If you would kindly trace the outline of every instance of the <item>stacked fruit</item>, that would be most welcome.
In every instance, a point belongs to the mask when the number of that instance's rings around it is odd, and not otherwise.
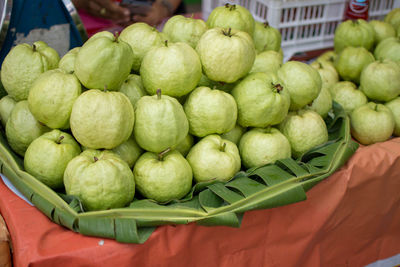
[[[241,6],[228,4],[214,9],[206,22],[197,19],[175,16],[168,20],[162,32],[144,23],[136,23],[124,29],[118,36],[107,32],[97,33],[79,48],[74,48],[60,59],[57,53],[43,42],[17,45],[9,52],[2,65],[1,80],[8,95],[0,99],[0,115],[10,147],[24,159],[25,170],[48,186],[79,198],[87,211],[123,207],[132,202],[136,191],[143,197],[164,203],[184,197],[192,187],[193,183],[214,180],[228,181],[241,169],[273,164],[276,160],[291,157],[297,158],[313,147],[323,144],[328,140],[328,132],[323,118],[329,116],[333,99],[349,109],[340,99],[353,103],[340,87],[351,83],[338,81],[337,69],[341,78],[353,77],[354,70],[347,66],[355,62],[344,57],[347,37],[336,42],[344,48],[339,55],[332,53],[325,55],[310,65],[293,61],[282,63],[281,37],[278,31],[265,23],[255,22],[250,12]],[[385,96],[398,97],[400,86],[393,90],[391,85],[399,79],[397,63],[382,60],[372,63],[375,58],[363,50],[364,55],[354,61],[359,64],[371,63],[367,68],[359,67],[359,78],[363,92],[371,91],[369,98],[382,91],[368,88],[373,84],[385,85]],[[376,130],[383,131],[386,126],[380,124],[390,120],[394,126],[393,114],[383,105],[369,104],[358,112],[351,113],[355,137],[360,136],[357,124],[373,133],[367,126],[375,125]],[[362,120],[368,112],[375,115],[366,122]],[[387,104],[390,111],[399,104]],[[356,95],[362,92],[350,86]],[[353,22],[350,27],[364,24]],[[337,58],[334,63],[330,62],[333,57]],[[373,78],[378,67],[379,74]],[[350,56],[358,54],[350,51]]]

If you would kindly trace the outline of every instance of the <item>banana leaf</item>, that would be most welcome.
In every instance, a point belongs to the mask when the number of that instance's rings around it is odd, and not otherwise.
[[[272,208],[306,200],[306,191],[322,180],[328,177],[344,164],[358,148],[358,144],[351,139],[349,118],[339,104],[334,103],[333,112],[326,120],[330,139],[324,144],[314,148],[295,159],[289,158],[277,161],[276,163],[240,171],[229,181],[223,182],[215,180],[196,184],[184,198],[161,204],[148,199],[135,199],[128,207],[101,211],[85,211],[79,199],[73,196],[66,195],[62,192],[55,192],[23,170],[23,160],[13,152],[7,143],[3,129],[0,135],[0,170],[12,182],[14,186],[51,220],[59,224],[83,235],[111,238],[123,243],[142,243],[146,241],[157,226],[168,224],[186,224],[194,222],[200,225],[212,226],[221,225],[236,227],[240,227],[243,214],[251,210]]]

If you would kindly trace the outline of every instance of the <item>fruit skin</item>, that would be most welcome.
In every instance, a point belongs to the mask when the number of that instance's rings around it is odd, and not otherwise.
[[[81,84],[74,74],[70,74],[61,69],[53,69],[45,72],[38,77],[32,86],[29,93],[28,98],[29,109],[38,121],[53,129],[69,129],[69,121],[72,108],[75,101],[81,93]]]
[[[290,106],[289,110],[294,111],[302,108],[306,105],[312,102],[319,94],[322,87],[322,81],[320,76],[317,70],[306,64],[301,62],[295,61],[287,61],[278,71],[278,78],[283,82],[283,87],[289,91],[290,97]]]
[[[33,46],[26,44],[20,44],[11,49],[11,50],[7,55],[2,63],[1,80],[7,93],[17,101],[26,100],[30,89],[33,83],[40,74],[48,70],[52,69],[52,64],[58,59],[52,59],[48,57],[48,54],[55,54],[46,52],[48,50],[53,49],[40,43],[38,47],[36,41]]]
[[[132,201],[135,193],[135,184],[133,174],[126,162],[114,153],[107,150],[102,151],[98,150],[88,149],[83,152],[71,160],[66,167],[64,174],[64,184],[67,194],[77,196],[82,202],[86,211],[104,210],[123,207]]]
[[[373,27],[374,31],[374,35],[375,45],[377,44],[383,40],[390,37],[394,37],[396,36],[396,32],[394,27],[390,24],[386,22],[378,20],[372,20],[368,23]]]
[[[118,91],[126,95],[130,101],[133,107],[134,107],[135,109],[137,101],[143,96],[148,94],[145,90],[140,76],[135,74],[130,74],[128,77],[121,86],[120,90]]]
[[[227,140],[223,139],[218,135],[208,135],[195,144],[189,152],[186,158],[192,168],[195,181],[198,182],[213,180],[214,179],[224,181],[231,179],[240,169],[241,165],[241,161],[238,148],[235,144]]]
[[[385,16],[384,21],[385,22],[390,23],[396,30],[400,25],[400,8],[394,8]]]
[[[207,25],[210,29],[218,27],[223,28],[230,28],[246,32],[252,37],[255,29],[255,21],[250,11],[243,7],[239,5],[224,4],[226,5],[218,7],[213,9],[208,18],[206,22]]]
[[[179,151],[185,158],[186,156],[193,145],[194,143],[194,139],[192,135],[188,134],[183,141],[180,142],[175,148],[175,150]]]
[[[200,137],[215,133],[220,134],[228,132],[235,126],[237,118],[237,105],[232,95],[216,89],[212,89],[208,87],[198,87],[190,93],[184,105],[184,110],[189,122],[189,130],[190,134]]]
[[[29,109],[27,100],[23,100],[18,102],[13,109],[8,120],[6,124],[6,134],[7,140],[11,148],[19,155],[24,156],[26,150],[32,141],[39,137],[44,133],[51,130],[49,128],[42,124],[37,121]]]
[[[291,145],[292,151],[292,155],[297,158],[302,154],[314,147],[322,144],[328,141],[328,133],[326,125],[324,121],[320,115],[314,111],[310,110],[303,110],[305,109],[294,112],[290,112],[283,122],[279,126],[279,130],[286,136],[289,141]]]
[[[76,100],[73,105],[70,120],[70,125],[72,133],[79,143],[86,147],[94,149],[111,149],[119,145],[128,139],[132,132],[135,116],[133,108],[128,98],[123,94],[119,92],[109,91],[103,91],[95,89],[91,89],[81,94]]]
[[[132,50],[133,54],[132,68],[135,72],[139,72],[140,68],[143,58],[152,48],[157,47],[163,46],[166,39],[166,36],[162,34],[154,27],[142,22],[138,22],[130,25],[124,29],[121,33],[119,39],[129,44]]]
[[[132,168],[137,160],[144,151],[143,150],[137,143],[135,139],[134,140],[134,135],[132,134],[129,139],[124,142],[118,146],[112,149],[111,151],[118,155],[127,163],[130,168]]]
[[[174,43],[170,43],[166,42],[164,46],[151,49],[144,57],[140,69],[140,74],[144,86],[146,90],[150,95],[154,95],[158,89],[161,89],[164,95],[179,97],[190,93],[196,86],[200,80],[202,72],[200,59],[195,50],[187,44],[182,42]]]
[[[329,88],[339,81],[339,76],[332,62],[322,59],[317,59],[310,64],[310,66],[316,69],[320,75],[321,77],[322,83],[322,87],[326,87]]]
[[[254,32],[253,37],[254,42],[257,53],[260,53],[264,51],[272,50],[278,52],[281,47],[281,36],[280,32],[276,28],[272,27],[267,23],[269,22],[264,22],[264,23],[256,21],[255,24],[255,28]]]
[[[389,59],[396,62],[400,65],[400,39],[397,37],[398,38],[392,37],[388,38],[387,38],[379,43],[376,47],[374,51],[374,55],[376,59],[376,60],[380,60]]]
[[[254,128],[245,133],[242,137],[239,144],[239,149],[242,161],[242,162],[246,168],[249,168],[261,166],[268,164],[273,164],[276,160],[283,159],[291,157],[291,147],[289,142],[287,138],[277,129],[272,127],[266,128]]]
[[[269,51],[264,51],[256,55],[256,57],[253,65],[249,73],[262,72],[266,73],[270,72],[277,73],[278,69],[282,66],[283,62],[283,58],[281,54],[278,52],[271,50],[267,50]]]
[[[5,127],[8,119],[9,118],[11,113],[17,102],[10,96],[8,94],[0,99],[0,117],[3,127]]]
[[[246,128],[243,127],[237,124],[236,124],[234,128],[228,132],[221,135],[221,138],[227,140],[228,140],[238,145],[240,140],[242,136],[246,131]]]
[[[289,90],[285,87],[280,79],[273,73],[254,73],[250,74],[236,85],[232,91],[232,95],[236,101],[238,108],[238,124],[244,127],[265,127],[278,124],[284,119],[288,112],[290,104],[290,97]]]
[[[347,81],[351,81],[357,84],[361,83],[360,82],[360,76],[363,69],[369,64],[375,61],[375,59],[373,55],[363,47],[346,47],[339,55],[335,62],[335,66],[337,70],[339,75],[342,79]]]
[[[185,17],[181,15],[175,15],[168,19],[163,28],[163,33],[167,34],[172,42],[184,42],[190,45],[194,50],[197,45],[198,41],[202,35],[208,28],[208,27],[204,21],[200,19],[196,19],[189,17]]]
[[[75,47],[67,52],[60,60],[58,66],[58,68],[65,70],[68,73],[74,72],[75,68],[75,62],[78,51],[79,53],[80,47]]]
[[[91,37],[80,49],[75,60],[75,74],[84,86],[89,89],[97,89],[118,90],[130,73],[133,60],[133,55],[132,50],[128,44],[109,32],[99,32]]]
[[[174,148],[181,142],[182,142],[189,132],[189,124],[181,104],[174,98],[160,93],[160,95],[148,96],[143,96],[137,103],[135,113],[136,117],[135,121],[134,132],[135,138],[140,147],[150,152],[159,153],[169,148]]]
[[[177,151],[170,151],[160,159],[157,153],[147,152],[142,155],[138,160],[133,171],[137,190],[144,196],[159,202],[164,203],[175,199],[179,199],[186,195],[190,190],[192,186],[193,175],[192,170],[187,160]]]
[[[321,89],[320,93],[316,99],[314,99],[312,103],[306,106],[306,109],[310,109],[318,113],[322,118],[326,118],[329,112],[332,108],[332,97],[330,92],[327,86],[323,86]]]
[[[229,28],[214,28],[206,31],[200,39],[197,45],[196,50],[200,58],[204,74],[210,79],[214,81],[229,83],[233,83],[242,78],[250,71],[254,63],[256,53],[253,41],[251,37],[248,33]]]
[[[389,108],[394,116],[395,126],[393,134],[396,136],[400,136],[400,97],[398,97],[386,103],[385,104],[386,107]]]
[[[339,82],[339,83],[335,85],[333,96],[333,100],[340,104],[342,106],[346,113],[350,115],[353,110],[367,103],[369,101],[368,100],[364,93],[360,90],[358,90],[355,84],[350,82]]]
[[[336,53],[340,53],[344,48],[349,47],[363,47],[369,50],[373,50],[374,40],[374,30],[372,26],[366,21],[362,19],[355,20],[348,20],[343,22],[336,28],[334,36],[334,49]]]
[[[389,101],[397,97],[400,93],[400,66],[396,63],[390,60],[385,60],[383,61],[376,61],[372,63],[365,67],[361,74],[360,83],[360,89],[369,99],[379,101]]]
[[[389,108],[381,104],[377,104],[373,102],[370,102],[366,104],[357,108],[352,112],[350,116],[351,130],[352,136],[356,139],[362,144],[367,145],[372,144],[377,142],[381,142],[385,141],[390,138],[394,130],[395,124],[394,118],[392,113]]]
[[[58,189],[64,187],[63,178],[65,169],[69,161],[80,154],[81,150],[79,145],[70,134],[61,131],[56,129],[46,133],[35,139],[29,146],[26,151],[24,158],[24,167],[27,172],[48,186],[53,189]]]

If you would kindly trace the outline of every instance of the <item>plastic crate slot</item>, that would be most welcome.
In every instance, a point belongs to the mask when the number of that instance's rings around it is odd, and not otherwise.
[[[293,27],[288,27],[290,28],[282,28],[281,30],[282,40],[287,41],[293,40],[295,37],[295,29],[297,28]]]
[[[239,5],[240,5],[248,9],[251,9],[249,8],[250,6],[250,0],[239,0]]]
[[[256,4],[256,14],[263,22],[267,20],[268,18],[268,6],[265,5],[257,1]]]
[[[333,36],[338,25],[338,22],[329,22],[331,23],[327,23],[325,29],[325,33],[323,34],[327,35],[331,35]]]
[[[283,11],[282,12],[281,21],[283,23],[295,21],[296,19],[297,9],[299,8],[285,8],[281,10]]]

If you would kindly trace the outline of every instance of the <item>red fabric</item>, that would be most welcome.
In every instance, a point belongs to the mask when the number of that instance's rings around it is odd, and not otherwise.
[[[245,213],[241,228],[217,227],[202,227],[195,224],[159,227],[144,244],[122,244],[104,238],[104,245],[98,244],[103,239],[92,237],[86,237],[68,230],[51,222],[42,213],[13,194],[4,184],[0,181],[0,210],[8,226],[11,236],[14,252],[14,266],[124,266],[286,266],[363,266],[379,259],[387,258],[400,253],[400,137],[386,142],[360,148],[342,168],[307,192],[308,199],[298,203],[268,210],[253,211]]]

